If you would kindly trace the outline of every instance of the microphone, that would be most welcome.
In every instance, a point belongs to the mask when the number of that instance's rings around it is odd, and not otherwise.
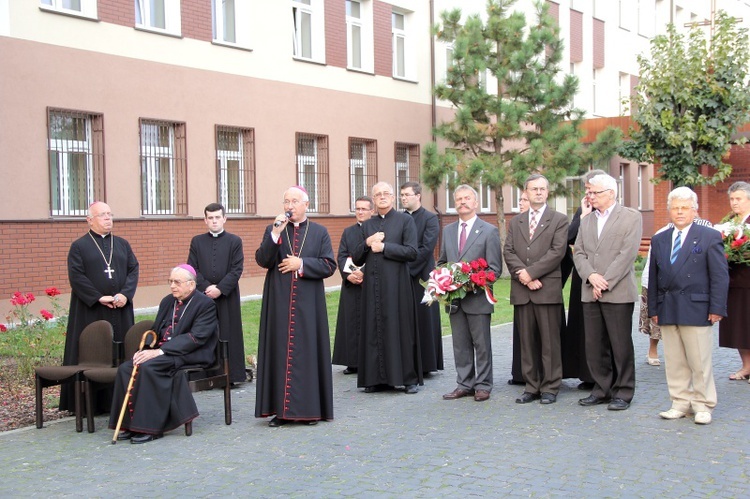
[[[273,224],[274,227],[278,227],[282,225],[283,221],[276,220]],[[287,219],[289,219],[292,215],[293,214],[289,211],[286,211],[284,214]]]

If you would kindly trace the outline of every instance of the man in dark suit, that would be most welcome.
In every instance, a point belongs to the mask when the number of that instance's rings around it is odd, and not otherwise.
[[[533,174],[525,181],[524,190],[531,204],[528,212],[516,215],[510,222],[504,249],[504,257],[511,276],[510,302],[514,307],[514,313],[518,320],[522,370],[526,388],[516,402],[524,404],[540,398],[542,404],[555,403],[562,379],[560,332],[563,316],[562,278],[560,264],[567,251],[568,220],[565,215],[549,208],[546,203],[549,192],[549,182],[543,175]]]
[[[492,353],[490,331],[490,319],[495,304],[489,302],[484,293],[470,293],[456,303],[450,306],[450,316],[455,364],[457,373],[457,387],[451,392],[442,396],[445,400],[453,400],[474,394],[474,401],[484,401],[489,399],[493,384]],[[462,261],[470,262],[481,257],[487,261],[489,268],[499,276],[502,270],[502,259],[498,228],[477,217],[478,199],[477,193],[470,185],[459,185],[453,193],[459,221],[448,225],[444,229],[438,265]]]
[[[661,328],[665,357],[667,383],[672,404],[670,409],[659,414],[664,419],[672,420],[682,418],[689,412],[694,412],[696,424],[709,424],[712,419],[711,413],[717,402],[717,397],[712,368],[712,356],[713,342],[712,325],[727,315],[727,299],[729,282],[728,267],[723,248],[721,233],[715,229],[692,223],[697,215],[698,203],[697,195],[688,187],[678,187],[668,194],[667,206],[674,228],[658,233],[652,238],[649,274],[648,301],[649,315]]]
[[[617,183],[613,177],[605,174],[592,177],[586,184],[586,193],[594,210],[592,215],[582,220],[574,249],[574,264],[582,280],[581,298],[583,305],[586,357],[595,384],[590,396],[579,400],[579,405],[590,406],[609,402],[608,410],[624,410],[628,408],[633,397],[635,386],[635,369],[632,336],[632,315],[638,295],[635,278],[634,263],[638,253],[642,231],[642,218],[639,211],[617,204]]]
[[[428,281],[430,272],[435,268],[434,250],[438,239],[440,228],[437,216],[423,207],[421,203],[421,196],[422,188],[419,183],[410,181],[402,185],[400,189],[400,201],[406,212],[412,216],[416,225],[418,238],[417,259],[408,263],[409,271],[413,281],[414,296],[417,309],[418,319],[419,341],[422,363],[422,369],[425,374],[443,369],[443,353],[439,309],[422,303],[424,289],[419,280]]]
[[[186,366],[197,366],[208,367],[214,362],[215,348],[218,338],[218,321],[215,303],[210,297],[196,290],[196,271],[187,263],[172,269],[169,280],[171,293],[161,301],[153,326],[158,338],[157,348],[143,350],[136,353],[132,360],[128,360],[118,367],[109,424],[110,429],[116,428],[127,388],[135,365],[139,368],[117,440],[130,439],[132,444],[141,444],[161,437],[164,431],[172,430],[196,418],[199,414],[185,377],[174,373]]]

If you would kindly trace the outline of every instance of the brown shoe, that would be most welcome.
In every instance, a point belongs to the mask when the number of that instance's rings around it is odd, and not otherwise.
[[[478,402],[485,401],[489,399],[490,397],[490,392],[485,390],[476,390],[474,397],[474,400]]]
[[[455,390],[442,396],[446,400],[453,400],[461,398],[472,395],[475,392],[472,390],[468,390],[461,388],[456,388]]]

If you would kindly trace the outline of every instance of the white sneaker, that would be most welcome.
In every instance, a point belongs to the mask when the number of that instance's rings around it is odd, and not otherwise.
[[[698,411],[700,412],[696,412],[694,422],[697,424],[706,425],[711,423],[712,421],[712,417],[710,412],[704,411]]]
[[[682,418],[686,416],[686,413],[680,411],[675,409],[670,409],[667,411],[658,413],[660,417],[667,420],[673,420]]]

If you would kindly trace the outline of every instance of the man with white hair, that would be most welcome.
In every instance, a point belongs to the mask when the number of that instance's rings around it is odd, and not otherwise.
[[[695,413],[695,424],[709,424],[712,419],[711,413],[717,402],[717,397],[712,368],[712,356],[713,342],[712,325],[727,315],[727,300],[729,281],[728,268],[720,232],[694,223],[698,206],[697,194],[687,187],[679,187],[668,193],[667,208],[674,227],[657,234],[652,238],[649,274],[648,299],[649,316],[660,325],[664,344],[667,383],[672,404],[670,409],[659,414],[665,420],[681,419],[689,412]]]
[[[639,211],[617,204],[617,183],[613,177],[605,174],[593,176],[585,185],[587,195],[595,214],[582,220],[574,249],[574,264],[583,281],[581,295],[584,316],[585,344],[587,362],[595,384],[590,396],[579,400],[580,405],[591,406],[609,402],[608,410],[626,410],[634,395],[635,379],[634,350],[632,340],[632,315],[638,295],[635,278],[634,263],[638,253],[642,232],[642,218]]]
[[[284,213],[277,216],[275,222],[267,227],[255,255],[256,263],[267,270],[264,284],[258,346],[258,384],[256,390],[255,417],[275,416],[269,421],[269,427],[278,427],[293,422],[314,426],[319,420],[333,420],[332,372],[329,329],[326,306],[324,279],[333,275],[337,267],[329,234],[325,227],[309,220],[305,214],[310,203],[307,191],[301,186],[293,186],[284,192],[283,205]]]
[[[118,437],[118,441],[130,439],[132,444],[142,444],[162,437],[163,432],[174,429],[196,418],[199,414],[185,376],[174,376],[183,366],[194,366],[209,367],[214,361],[216,344],[218,340],[218,320],[214,301],[203,293],[196,292],[196,270],[188,264],[182,264],[172,269],[168,281],[171,293],[162,299],[152,329],[158,336],[156,348],[143,350],[136,353],[133,358],[124,362],[118,368],[109,423],[111,429],[116,428],[121,409],[134,366],[139,366]]]

